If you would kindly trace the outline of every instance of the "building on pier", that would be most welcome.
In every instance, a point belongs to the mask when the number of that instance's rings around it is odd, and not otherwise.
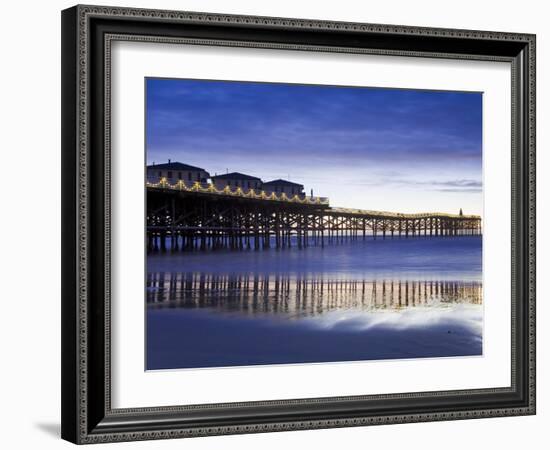
[[[304,196],[304,186],[300,184],[281,179],[278,179],[263,183],[262,188],[267,194],[274,192],[275,194],[279,194],[284,193],[288,196],[292,197],[295,195]]]
[[[245,190],[253,189],[258,190],[262,188],[262,181],[260,178],[245,174],[237,172],[226,173],[228,174],[219,175],[215,175],[211,177],[212,182],[217,189],[224,189],[227,185],[231,188],[241,188]]]
[[[168,163],[147,165],[147,181],[150,183],[157,183],[164,179],[169,183],[174,184],[181,180],[188,184],[197,182],[202,183],[206,183],[210,175],[205,169],[178,162],[172,162],[168,159]]]

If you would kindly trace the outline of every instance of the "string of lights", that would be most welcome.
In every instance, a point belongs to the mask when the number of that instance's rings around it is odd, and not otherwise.
[[[163,177],[156,183],[147,182],[146,186],[150,188],[174,190],[226,196],[240,197],[260,200],[329,206],[329,199],[326,197],[315,197],[304,195],[287,196],[284,192],[278,195],[274,192],[268,193],[263,190],[259,191],[252,188],[244,190],[241,186],[233,189],[229,186],[219,189],[212,183],[201,183],[197,181],[189,185],[182,180],[174,184],[169,183],[167,179]],[[473,215],[465,215],[435,212],[415,213],[400,213],[384,211],[377,211],[349,208],[333,207],[329,210],[333,213],[389,218],[406,219],[439,218],[460,219],[471,219],[478,220],[481,216]]]
[[[208,194],[223,195],[241,197],[261,200],[296,203],[302,204],[325,205],[329,204],[328,198],[324,197],[309,197],[305,195],[301,195],[288,196],[283,192],[278,195],[274,192],[268,193],[262,190],[258,191],[252,188],[244,190],[240,186],[232,190],[230,186],[226,186],[222,189],[218,189],[213,183],[201,183],[197,181],[188,186],[185,181],[181,180],[174,184],[170,184],[166,178],[161,178],[158,183],[146,183],[146,187],[176,190],[191,192],[196,192]]]

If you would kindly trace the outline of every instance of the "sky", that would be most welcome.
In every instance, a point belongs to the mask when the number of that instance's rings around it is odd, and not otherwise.
[[[146,83],[146,141],[147,163],[164,163],[169,159],[204,168],[212,175],[230,172],[240,172],[259,177],[264,181],[280,178],[304,184],[306,193],[329,198],[331,206],[400,212],[440,212],[457,213],[461,207],[465,214],[482,214],[482,93],[267,83],[147,78]]]

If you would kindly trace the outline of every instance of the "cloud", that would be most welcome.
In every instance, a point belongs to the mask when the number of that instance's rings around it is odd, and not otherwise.
[[[296,164],[304,163],[320,165],[329,160],[343,166],[353,167],[358,160],[367,160],[373,165],[380,163],[427,165],[447,164],[458,161],[469,161],[480,166],[481,150],[481,103],[479,95],[409,90],[346,88],[262,83],[212,82],[197,80],[152,80],[148,88],[147,144],[150,157],[158,152],[177,151],[181,154],[192,152],[205,152],[205,158],[217,158],[222,151],[230,160],[233,154],[254,152],[275,153],[280,158],[288,157]]]
[[[439,189],[434,189],[438,192],[457,193],[481,193],[483,189],[479,188],[441,188]]]
[[[482,186],[481,181],[468,179],[457,179],[459,180],[439,181],[435,181],[430,183],[433,185],[446,186],[452,188],[481,188]]]
[[[400,177],[389,174],[381,177],[377,177],[366,180],[360,180],[349,184],[369,187],[384,186],[393,186],[419,188],[426,190],[434,190],[440,192],[482,192],[482,182],[474,179],[461,179],[439,180],[418,181]]]
[[[478,193],[482,192],[482,182],[477,180],[467,179],[456,179],[458,180],[437,181],[433,181],[425,183],[416,183],[440,192],[459,193]]]

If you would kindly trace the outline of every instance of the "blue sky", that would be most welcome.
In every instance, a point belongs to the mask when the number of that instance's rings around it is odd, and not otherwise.
[[[212,174],[238,171],[257,176],[267,182],[278,177],[305,184],[306,192],[329,197],[332,206],[408,212],[435,211],[449,212],[482,213],[482,93],[476,93],[238,82],[162,79],[147,79],[146,138],[148,164],[165,162],[169,159],[203,167]]]

